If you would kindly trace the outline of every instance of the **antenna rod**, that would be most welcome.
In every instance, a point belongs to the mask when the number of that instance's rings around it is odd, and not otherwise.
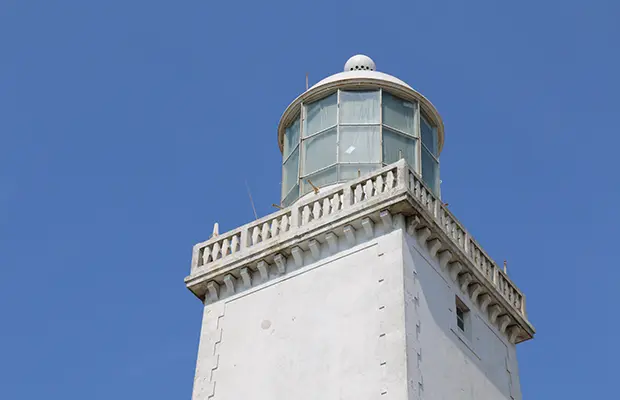
[[[307,181],[310,185],[311,185],[313,189],[315,194],[318,194],[319,192],[319,188],[314,185],[308,178]]]
[[[249,186],[246,179],[246,181],[245,182],[248,194],[250,200],[254,215],[256,220],[258,220],[258,218],[254,203],[252,198]]]
[[[308,81],[308,73],[306,73],[306,79],[305,81],[306,85],[306,89],[307,91],[309,86]]]

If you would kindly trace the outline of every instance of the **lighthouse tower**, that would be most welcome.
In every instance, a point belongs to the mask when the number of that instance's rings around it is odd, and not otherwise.
[[[187,286],[204,304],[204,308],[193,393],[193,400],[256,400],[464,399],[471,400],[522,399],[515,345],[533,337],[534,329],[527,319],[524,295],[441,201],[439,157],[444,143],[444,130],[441,118],[431,102],[400,79],[376,70],[374,61],[359,54],[346,61],[344,71],[326,78],[299,95],[285,110],[278,127],[278,144],[282,154],[282,210],[194,245],[190,275],[185,280]]]

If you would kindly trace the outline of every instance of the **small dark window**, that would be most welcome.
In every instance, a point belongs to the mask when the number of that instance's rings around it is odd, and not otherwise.
[[[460,330],[464,332],[465,330],[465,312],[462,308],[458,307],[457,308],[456,312],[457,318],[457,325]]]
[[[456,296],[456,318],[457,326],[461,332],[466,332],[467,328],[467,321],[469,310],[467,306]]]

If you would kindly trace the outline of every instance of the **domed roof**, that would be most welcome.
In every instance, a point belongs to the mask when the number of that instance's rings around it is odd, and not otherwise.
[[[369,57],[365,55],[359,54],[354,56],[353,56],[346,62],[344,67],[344,71],[363,70],[369,70],[373,71],[376,70],[376,66],[373,60]]]
[[[377,71],[367,70],[354,70],[352,71],[346,71],[335,74],[325,78],[311,87],[311,89],[331,83],[342,81],[358,79],[371,79],[384,81],[394,83],[405,87],[412,90],[414,89],[403,81],[391,75]]]
[[[286,127],[292,122],[294,118],[299,116],[299,106],[304,102],[312,102],[341,89],[362,89],[384,88],[392,94],[408,101],[417,101],[427,116],[438,126],[439,152],[443,149],[444,137],[444,131],[443,122],[437,111],[430,101],[405,82],[391,75],[376,71],[376,65],[370,57],[363,55],[356,55],[348,59],[344,67],[344,71],[324,78],[297,97],[285,110],[278,125],[278,144],[281,151],[283,150],[283,140]]]
[[[403,81],[395,77],[388,74],[376,71],[376,64],[371,58],[365,55],[359,54],[348,59],[344,66],[344,72],[337,73],[325,78],[314,85],[310,89],[336,82],[357,79],[370,79],[391,82],[405,87],[412,90],[414,89]]]

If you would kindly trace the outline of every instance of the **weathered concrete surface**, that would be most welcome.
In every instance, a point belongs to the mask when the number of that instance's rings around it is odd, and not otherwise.
[[[412,237],[405,236],[404,246],[405,296],[408,365],[410,379],[409,384],[409,399],[457,399],[462,400],[497,399],[521,399],[515,350],[515,346],[490,322],[487,314],[480,311],[479,305],[471,301],[470,297],[462,291],[459,284],[451,279],[448,272],[429,256],[429,252]],[[459,330],[456,321],[456,295],[470,309],[466,317],[466,333]]]
[[[194,400],[215,399],[219,400],[258,399],[281,400],[414,399],[521,399],[514,346],[467,295],[461,293],[459,282],[451,280],[448,269],[440,265],[439,256],[431,257],[426,242],[419,246],[416,235],[406,233],[404,217],[396,214],[393,219],[394,229],[366,221],[366,231],[359,225],[353,242],[345,235],[322,240],[286,259],[280,271],[275,263],[264,267],[262,271],[246,270],[244,279],[255,282],[242,291],[243,279],[228,280],[232,293],[205,306],[194,391]],[[470,309],[467,335],[462,335],[456,326],[455,299],[457,294]]]

